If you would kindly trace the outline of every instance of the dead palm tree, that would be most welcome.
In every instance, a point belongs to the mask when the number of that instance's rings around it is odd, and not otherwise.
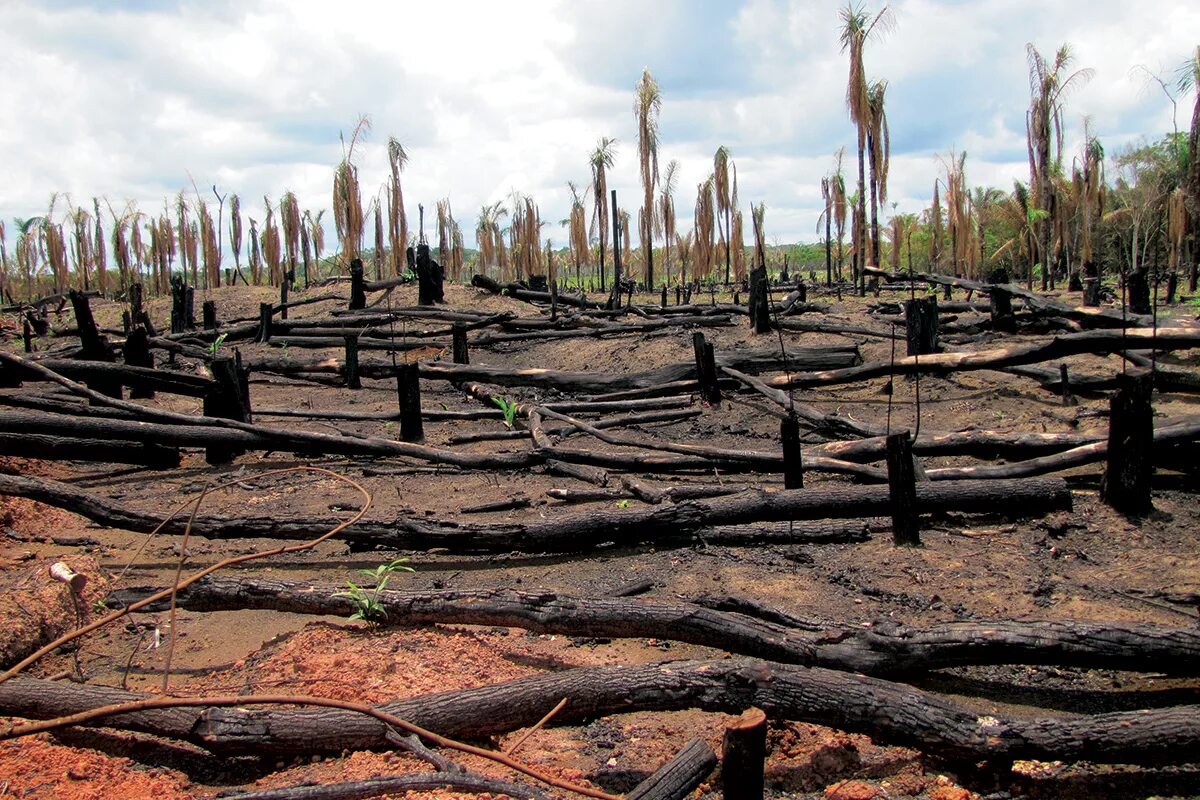
[[[385,243],[382,205],[380,200],[377,196],[373,201],[374,231],[374,237],[373,260],[377,279],[382,280],[384,276]]]
[[[1192,234],[1192,260],[1189,279],[1189,290],[1193,293],[1197,291],[1197,282],[1198,274],[1197,263],[1200,259],[1200,244],[1196,241],[1200,233],[1200,46],[1197,46],[1191,57],[1177,69],[1177,86],[1180,93],[1184,94],[1191,90],[1196,92],[1190,127],[1187,140],[1188,168],[1182,184],[1184,206],[1190,219],[1190,227]]]
[[[753,230],[755,246],[754,268],[766,267],[765,222],[765,203],[761,202],[757,206],[751,205]]]
[[[360,258],[365,225],[357,168],[352,161],[357,140],[371,127],[367,116],[361,116],[356,126],[347,147],[343,138],[343,158],[335,169],[332,203],[336,231],[345,266],[349,266],[351,261]]]
[[[249,218],[250,222],[249,248],[248,259],[253,283],[258,286],[261,282],[262,264],[260,241],[260,237],[257,228],[257,221],[253,218]]]
[[[192,272],[191,279],[193,285],[197,284],[197,265],[189,259],[194,252],[194,248],[190,247],[190,232],[191,228],[188,210],[188,205],[182,189],[175,198],[175,205],[181,268],[184,281],[188,279],[189,266]],[[121,269],[121,278],[123,285],[127,279],[127,266],[123,267],[118,259],[118,265]],[[114,241],[114,257],[117,251],[117,246]],[[115,219],[114,221],[114,238],[116,234]]]
[[[944,238],[943,217],[939,191],[939,184],[935,179],[931,205],[928,211],[928,224],[930,232],[930,270],[936,273],[941,272]]]
[[[733,274],[735,281],[740,282],[746,279],[747,275],[745,259],[744,231],[742,211],[738,210],[734,214],[731,235],[730,249],[732,250],[732,258]]]
[[[890,137],[884,103],[887,85],[887,81],[878,81],[868,88],[868,111],[869,115],[868,144],[870,175],[871,233],[872,243],[870,252],[872,265],[876,266],[880,263],[879,234],[877,208],[887,201],[887,183],[890,164]]]
[[[1079,167],[1075,172],[1078,184],[1077,193],[1081,208],[1080,243],[1080,255],[1084,277],[1090,279],[1099,279],[1099,273],[1093,256],[1093,232],[1096,221],[1103,217],[1106,197],[1106,182],[1104,172],[1105,151],[1099,140],[1091,134],[1090,123],[1085,121],[1085,143]]]
[[[732,216],[738,204],[736,166],[733,162],[729,149],[722,145],[717,150],[714,156],[714,178],[715,208],[717,215],[724,219],[724,228],[718,227],[718,233],[724,246],[725,266],[725,283],[729,284],[731,265],[730,245],[732,230]]]
[[[824,176],[821,180],[821,193],[824,206],[822,212],[818,217],[817,226],[818,234],[820,230],[822,219],[824,220],[825,232],[824,242],[826,273],[826,287],[832,286],[832,242],[831,237],[833,202],[832,185],[831,176]]]
[[[230,197],[230,239],[231,247],[235,261],[235,283],[237,274],[241,274],[240,265],[243,231],[240,207],[240,197],[233,193]]]
[[[1049,259],[1051,252],[1051,238],[1057,213],[1054,201],[1053,176],[1062,172],[1063,105],[1068,94],[1088,81],[1095,72],[1089,68],[1066,74],[1073,57],[1069,45],[1063,44],[1056,53],[1053,63],[1047,62],[1031,43],[1026,46],[1029,65],[1031,104],[1027,117],[1027,141],[1034,206],[1048,214],[1038,227],[1039,251],[1042,257],[1042,287],[1045,291],[1052,277]]]
[[[216,287],[220,285],[219,280],[220,268],[222,257],[221,249],[219,245],[216,226],[206,203],[200,201],[197,205],[201,250],[205,265],[205,288]]]
[[[839,283],[844,279],[844,240],[847,218],[848,199],[841,167],[842,151],[838,150],[836,170],[831,177],[831,188],[833,204],[833,214],[837,237],[837,250],[836,273]]]
[[[613,167],[616,149],[616,139],[601,137],[589,158],[592,176],[592,185],[594,205],[590,229],[593,236],[598,234],[599,252],[600,289],[605,292],[605,251],[608,241],[609,213],[606,171]]]
[[[715,206],[714,193],[715,175],[710,175],[706,180],[698,185],[694,217],[694,252],[692,278],[709,277],[715,261]]]
[[[11,303],[12,297],[9,283],[11,278],[9,264],[6,235],[6,230],[4,221],[0,219],[0,296],[7,298]]]
[[[391,175],[389,186],[388,226],[390,247],[392,252],[392,267],[394,276],[398,276],[406,267],[406,251],[408,244],[408,228],[400,176],[408,161],[408,156],[402,145],[394,137],[390,137],[388,143],[388,156]]]
[[[569,233],[568,240],[571,257],[575,265],[577,285],[582,286],[582,267],[587,265],[589,258],[589,251],[586,218],[586,211],[583,197],[574,182],[567,182],[572,198],[570,213],[566,221]]]
[[[678,285],[682,286],[689,283],[690,277],[688,268],[691,264],[693,247],[693,235],[690,231],[685,237],[676,233],[676,250],[678,254],[680,267]]]
[[[480,272],[486,276],[488,264],[495,264],[502,272],[505,265],[500,258],[500,250],[503,246],[503,236],[499,224],[499,220],[508,213],[500,200],[490,206],[482,205],[476,227],[476,241],[480,250]]]
[[[95,238],[94,247],[95,269],[98,288],[102,294],[107,293],[108,289],[107,260],[100,207],[98,198],[93,198],[94,218],[94,234]]]
[[[678,160],[672,160],[668,165],[661,184],[661,190],[658,205],[658,216],[661,223],[664,239],[664,284],[670,284],[671,260],[671,248],[676,236],[676,213],[673,195],[676,188],[679,165]]]
[[[264,195],[264,201],[266,216],[263,229],[260,235],[260,242],[262,255],[267,267],[267,279],[271,285],[277,285],[280,281],[282,253],[280,233],[275,221],[274,208],[269,198]],[[361,228],[358,239],[361,243]]]
[[[81,285],[84,290],[90,289],[92,280],[93,262],[92,248],[94,240],[90,229],[91,217],[83,207],[77,207],[71,211],[70,216],[73,231],[72,252],[77,271],[80,275]]]
[[[288,271],[294,271],[299,257],[301,218],[301,211],[295,194],[291,191],[286,191],[281,198],[279,207],[281,231],[286,255],[286,263]]]
[[[873,37],[885,33],[892,25],[892,16],[887,6],[872,16],[863,6],[856,6],[850,1],[840,12],[842,24],[840,34],[841,50],[849,55],[849,69],[846,93],[846,102],[851,122],[856,126],[858,164],[857,203],[856,218],[866,219],[865,153],[868,133],[871,126],[870,99],[864,61],[865,44]],[[865,241],[856,237],[854,241],[856,271],[855,280],[861,280],[863,260],[866,250]],[[856,226],[861,237],[864,226]]]
[[[658,179],[658,117],[661,109],[662,97],[658,86],[647,66],[635,88],[634,113],[638,123],[638,144],[640,171],[643,189],[643,204],[639,219],[639,231],[644,257],[644,279],[647,289],[653,289],[654,283],[653,266],[653,246],[657,215],[655,211],[654,192]]]

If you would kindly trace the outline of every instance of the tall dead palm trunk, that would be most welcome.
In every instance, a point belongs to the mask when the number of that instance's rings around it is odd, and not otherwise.
[[[0,219],[0,297],[3,297],[11,302],[12,298],[10,285],[11,277],[6,235],[6,230],[4,221]]]
[[[352,161],[357,140],[371,127],[368,118],[364,116],[359,119],[349,144],[345,149],[343,157],[335,169],[332,203],[336,230],[345,268],[355,259],[360,258],[365,225],[357,168]]]
[[[599,244],[599,266],[600,290],[605,292],[605,251],[608,243],[609,217],[609,205],[606,171],[613,167],[616,149],[616,139],[601,137],[589,159],[592,175],[592,184],[594,205],[591,226],[591,233],[598,236]]]
[[[693,248],[693,233],[689,232],[686,236],[676,235],[676,249],[679,259],[679,285],[682,286],[688,284],[692,278],[688,271],[691,264]]]
[[[697,197],[694,215],[694,249],[692,279],[710,278],[715,261],[715,207],[714,192],[715,176],[711,175],[697,186]]]
[[[935,180],[928,222],[930,230],[930,270],[936,273],[941,272],[944,234],[942,214],[938,182]]]
[[[392,137],[388,140],[388,154],[390,170],[388,224],[393,276],[398,276],[406,267],[406,251],[408,244],[408,228],[400,176],[408,161],[408,155],[399,141]]]
[[[833,196],[833,207],[834,223],[836,228],[837,246],[836,274],[839,284],[844,278],[844,266],[845,262],[844,241],[847,219],[848,198],[846,192],[844,176],[841,167],[842,150],[838,150],[837,169],[831,178],[831,189]]]
[[[1031,105],[1027,115],[1027,146],[1030,164],[1032,199],[1035,208],[1046,212],[1038,227],[1039,252],[1042,258],[1042,289],[1047,290],[1052,266],[1048,263],[1057,213],[1054,200],[1053,178],[1062,172],[1063,104],[1068,93],[1089,80],[1094,73],[1089,69],[1081,69],[1067,76],[1066,71],[1073,58],[1069,45],[1063,44],[1056,53],[1053,63],[1047,62],[1031,43],[1026,46],[1029,67]]]
[[[840,39],[842,51],[849,55],[849,69],[846,93],[846,102],[851,122],[855,125],[857,134],[858,177],[857,190],[857,218],[866,219],[865,155],[868,131],[871,123],[869,94],[864,61],[865,44],[874,35],[885,32],[892,24],[890,10],[886,7],[872,16],[863,6],[854,6],[851,1],[840,12],[842,24]],[[854,243],[855,261],[855,280],[861,282],[865,251],[865,225],[858,225]]]
[[[822,213],[818,218],[817,227],[819,232],[822,218],[824,220],[825,232],[824,240],[826,285],[828,287],[832,286],[832,241],[831,237],[833,202],[832,188],[830,175],[821,178],[821,193],[824,206]]]
[[[582,287],[582,268],[587,265],[590,255],[588,241],[585,204],[577,186],[574,182],[567,182],[572,198],[571,208],[567,221],[569,235],[568,240],[570,254],[575,267],[576,283]]]
[[[738,204],[736,168],[728,148],[724,146],[719,146],[714,156],[714,184],[715,208],[717,215],[724,220],[724,227],[717,225],[719,238],[724,247],[725,273],[725,283],[729,284],[731,275],[731,250],[730,243],[732,231],[732,216]]]
[[[251,273],[251,279],[254,285],[260,285],[261,281],[262,260],[261,255],[260,238],[257,226],[257,221],[253,218],[249,218],[250,224],[250,229],[248,245],[248,260]]]
[[[1188,169],[1182,185],[1184,206],[1190,219],[1191,241],[1191,262],[1189,280],[1189,290],[1194,293],[1197,291],[1198,270],[1197,263],[1200,259],[1200,46],[1197,46],[1191,57],[1178,68],[1178,90],[1182,95],[1192,90],[1196,92],[1187,143]]]
[[[641,78],[635,88],[634,114],[638,124],[638,143],[640,172],[643,188],[643,204],[639,219],[639,230],[644,257],[644,281],[647,289],[654,289],[653,248],[657,218],[655,210],[654,192],[658,179],[658,119],[662,102],[661,92],[649,69],[645,68]]]
[[[83,207],[76,207],[70,214],[73,232],[72,249],[76,270],[79,274],[82,288],[86,290],[91,289],[93,264],[92,249],[93,239],[90,228],[91,217]]]
[[[679,164],[678,160],[672,160],[668,165],[662,181],[660,196],[658,203],[658,214],[662,227],[664,242],[663,260],[664,268],[664,284],[669,284],[671,279],[671,248],[676,236],[676,213],[673,195],[676,187]]]
[[[236,275],[241,273],[241,266],[240,262],[243,237],[243,230],[239,196],[233,193],[230,197],[230,243],[235,262],[235,269],[234,284],[236,280]]]
[[[887,81],[878,81],[870,86],[868,93],[868,111],[869,115],[868,144],[870,176],[871,224],[871,265],[878,266],[880,262],[880,241],[878,219],[878,209],[887,199],[887,183],[890,164],[890,137],[884,103],[887,85]]]
[[[98,198],[93,198],[94,218],[94,233],[95,237],[94,252],[97,285],[100,292],[105,295],[108,290],[107,259],[103,231],[101,212]]]

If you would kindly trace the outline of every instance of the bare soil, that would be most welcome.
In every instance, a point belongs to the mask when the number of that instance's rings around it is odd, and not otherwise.
[[[1180,477],[1160,474],[1152,515],[1126,520],[1097,501],[1099,464],[1072,471],[1076,509],[1042,519],[1015,521],[948,515],[926,520],[921,549],[893,548],[887,520],[874,520],[868,544],[731,548],[699,542],[683,549],[631,548],[570,557],[515,554],[487,558],[408,553],[414,573],[393,576],[392,588],[541,587],[578,594],[605,594],[636,580],[653,580],[651,596],[688,598],[707,593],[747,596],[799,616],[865,624],[884,617],[924,626],[963,619],[1074,620],[1196,625],[1198,609],[1167,600],[1200,592],[1200,508]],[[165,612],[133,616],[84,639],[77,652],[54,654],[29,669],[33,675],[59,675],[79,665],[90,682],[160,692],[167,642],[177,637],[170,690],[189,694],[270,689],[374,702],[502,681],[547,670],[717,655],[715,651],[663,640],[582,640],[507,629],[454,626],[372,629],[360,623],[262,611],[180,613],[171,631]],[[350,753],[296,763],[222,762],[198,750],[126,734],[76,731],[0,743],[0,797],[211,797],[229,788],[341,781],[424,769],[412,757],[391,753]],[[999,775],[940,764],[919,753],[817,726],[787,723],[771,726],[767,779],[773,797],[916,797],[949,800],[1001,790],[1019,796],[1145,796],[1164,787],[1200,792],[1200,776],[1029,762]],[[5,535],[0,538],[0,655],[4,662],[77,622],[63,585],[48,581],[46,567],[59,559],[92,576],[96,600],[104,587],[170,585],[180,556],[180,539],[99,529],[71,514],[14,498],[0,498]],[[1087,396],[1071,407],[1028,379],[982,371],[895,381],[890,403],[882,380],[796,393],[805,403],[874,423],[913,426],[928,430],[1105,431],[1107,399]],[[333,479],[257,474],[299,462],[288,454],[247,454],[228,467],[209,467],[199,451],[189,451],[180,469],[159,472],[71,462],[6,461],[5,470],[69,481],[150,513],[167,514],[212,484],[239,477],[240,484],[206,496],[201,513],[227,513],[246,508],[284,518],[358,508],[358,494]],[[695,712],[622,714],[581,726],[547,727],[525,742],[519,755],[534,766],[614,792],[627,791],[693,737],[702,736],[719,751],[725,715]],[[1078,712],[1200,701],[1200,682],[1097,670],[1018,667],[944,670],[919,678],[918,684],[977,704],[982,713],[1038,714],[1049,708]],[[368,520],[404,514],[497,521],[571,514],[585,509],[544,499],[549,488],[586,488],[575,480],[543,474],[426,472],[363,477],[363,470],[388,464],[330,457],[313,461],[359,481],[373,495]],[[627,373],[692,359],[690,334],[672,329],[633,337],[516,343],[471,351],[472,363]],[[764,451],[778,447],[778,421],[760,410],[766,402],[745,394],[686,422],[638,429],[646,437]],[[388,381],[366,381],[359,392],[260,374],[250,384],[255,408],[394,410],[396,388]],[[351,553],[343,543],[327,542],[311,552],[244,566],[280,578],[343,584],[395,553]],[[277,290],[239,287],[212,291],[221,319],[250,318]],[[398,437],[392,424],[261,417],[263,423],[295,429]],[[231,554],[268,549],[272,541],[191,540],[184,569],[195,569]],[[450,308],[537,313],[530,305],[460,287],[447,288]],[[864,359],[889,358],[891,342],[815,333],[787,333],[787,347],[860,342]],[[705,329],[719,352],[779,345],[775,336],[755,337],[739,317],[735,328]],[[445,382],[424,381],[425,408],[470,409],[479,405]],[[426,423],[427,444],[442,446],[454,434],[497,429],[497,420]],[[463,517],[460,508],[522,493],[536,500],[532,509]],[[650,478],[656,485],[748,481],[782,489],[781,477],[712,475]],[[1159,422],[1197,412],[1198,397],[1166,394],[1154,398]],[[1067,360],[1073,374],[1120,370],[1119,359],[1083,356]],[[832,317],[863,321],[869,301],[848,297],[832,303]],[[119,328],[120,304],[94,302],[101,327]],[[154,405],[199,415],[199,400],[160,397]],[[525,441],[466,444],[478,453],[524,449]],[[293,308],[291,318],[324,316],[333,303]],[[390,299],[396,305],[415,305],[415,287],[401,287]],[[237,343],[244,355],[280,354],[277,347]],[[152,300],[153,320],[163,328],[170,301]],[[930,458],[924,466],[967,464],[969,459]],[[290,348],[295,359],[340,355]],[[500,777],[496,766],[467,759],[466,765]],[[545,399],[549,392],[513,391],[518,400]],[[809,474],[811,485],[845,478]],[[448,793],[413,793],[410,797],[458,797]],[[719,780],[699,794],[719,796]],[[197,369],[180,358],[175,369]]]

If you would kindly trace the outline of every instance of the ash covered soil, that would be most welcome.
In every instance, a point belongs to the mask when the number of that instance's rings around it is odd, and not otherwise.
[[[946,514],[924,519],[921,548],[895,548],[887,519],[872,520],[869,543],[730,547],[699,541],[672,547],[597,548],[581,555],[352,552],[344,542],[327,541],[310,552],[252,562],[226,572],[343,586],[359,573],[402,554],[415,572],[394,574],[389,589],[542,588],[581,596],[608,595],[635,582],[651,582],[647,598],[688,599],[707,594],[744,597],[811,621],[868,626],[887,619],[913,625],[1001,619],[1152,623],[1176,627],[1197,625],[1197,607],[1178,600],[1200,596],[1200,509],[1185,477],[1160,472],[1151,515],[1129,520],[1098,502],[1099,464],[1070,471],[1075,509],[1028,521]],[[481,626],[370,627],[360,622],[265,611],[178,612],[173,630],[166,611],[133,615],[84,638],[76,651],[49,656],[28,670],[35,676],[61,676],[79,667],[91,683],[160,692],[168,640],[176,638],[170,689],[177,694],[286,691],[375,703],[575,667],[722,656],[720,652],[664,639],[584,639]],[[157,516],[194,504],[208,485],[237,480],[233,487],[205,495],[199,513],[288,517],[351,515],[361,496],[336,479],[300,474],[259,477],[268,471],[307,462],[359,481],[373,496],[368,521],[407,516],[488,522],[552,518],[615,505],[613,501],[569,505],[546,497],[549,489],[592,489],[589,484],[540,472],[463,472],[378,460],[249,453],[221,468],[207,465],[202,451],[188,450],[180,468],[163,471],[81,463],[6,459],[7,472],[55,478]],[[341,781],[426,769],[403,753],[336,753],[295,761],[221,761],[196,748],[101,730],[73,730],[0,743],[0,797],[211,797],[227,789]],[[1018,796],[1145,796],[1165,786],[1200,789],[1200,773],[1028,762],[1000,771],[942,763],[914,750],[878,745],[865,736],[799,723],[771,724],[766,782],[771,797],[919,797],[943,800],[1002,792]],[[93,576],[92,601],[112,588],[171,585],[179,562],[182,539],[98,528],[73,514],[16,498],[3,498],[4,535],[0,540],[0,653],[6,660],[51,629],[67,630],[76,619],[61,585],[46,581],[46,565],[60,559]],[[1200,682],[1150,674],[1061,668],[979,667],[941,670],[905,679],[993,714],[1037,716],[1049,709],[1082,713],[1200,702]],[[990,370],[895,381],[889,409],[893,428],[912,427],[919,411],[922,429],[1104,433],[1107,398],[1083,395],[1073,407],[1030,380]],[[728,715],[686,712],[619,714],[583,725],[547,726],[522,744],[520,758],[548,772],[613,792],[625,792],[696,736],[718,750]],[[690,331],[672,328],[617,338],[514,342],[471,351],[472,364],[616,373],[642,372],[693,358]],[[780,425],[760,396],[742,393],[687,420],[628,429],[642,438],[774,452]],[[259,373],[250,378],[254,407],[395,411],[395,383],[367,379],[359,391]],[[885,378],[795,393],[801,402],[863,422],[886,424],[890,401]],[[288,544],[264,539],[193,540],[187,544],[186,572],[226,557]],[[261,417],[255,421],[296,430],[399,437],[394,423]],[[216,301],[220,319],[253,318],[276,289],[237,287],[196,294]],[[867,337],[795,332],[785,334],[786,348],[859,344],[865,361],[890,358],[892,342]],[[531,305],[461,287],[446,289],[449,308],[535,314]],[[704,329],[719,353],[779,346],[776,336],[754,336],[739,316],[734,327]],[[651,486],[747,482],[782,490],[781,475],[645,475]],[[478,409],[479,403],[445,381],[422,381],[425,409]],[[500,429],[497,419],[425,423],[426,445],[445,447],[452,436]],[[871,299],[818,297],[832,309],[820,318],[887,326],[866,316]],[[1155,397],[1156,425],[1197,412],[1197,397],[1164,393]],[[244,356],[340,357],[341,351],[236,343]],[[1078,356],[1065,361],[1078,374],[1119,371],[1119,357]],[[461,508],[522,495],[533,505],[514,511],[465,515]],[[520,439],[455,446],[473,452],[521,451],[531,445]],[[200,400],[159,395],[154,406],[200,415]],[[100,326],[119,329],[120,304],[93,302]],[[551,400],[552,391],[498,390],[519,401]],[[326,315],[331,303],[292,308],[291,319]],[[415,287],[400,287],[390,299],[398,307],[416,304]],[[165,327],[170,299],[149,303],[156,326]],[[511,777],[495,766],[467,756],[462,763],[490,775]],[[578,433],[567,440],[575,447],[617,449]],[[924,458],[924,467],[974,464],[967,458]],[[845,477],[809,473],[805,485],[851,481]],[[716,773],[698,796],[720,796]],[[517,732],[489,743],[502,748],[521,735]],[[202,370],[181,357],[172,369]],[[468,796],[423,792],[408,797]]]

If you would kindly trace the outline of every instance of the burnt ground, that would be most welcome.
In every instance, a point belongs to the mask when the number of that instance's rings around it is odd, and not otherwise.
[[[395,575],[391,589],[541,587],[579,595],[606,594],[637,580],[653,582],[649,597],[690,598],[709,593],[747,597],[805,618],[863,625],[887,618],[913,624],[996,619],[1198,624],[1197,606],[1179,602],[1200,595],[1200,509],[1183,476],[1159,473],[1153,513],[1136,520],[1117,515],[1098,501],[1099,464],[1069,471],[1075,509],[1032,521],[948,515],[925,519],[922,548],[893,548],[888,520],[873,520],[870,543],[732,548],[699,541],[677,548],[598,549],[582,556],[513,554],[485,558],[406,552],[415,573]],[[370,629],[360,623],[264,611],[180,612],[171,632],[165,613],[139,614],[86,638],[77,653],[50,656],[29,670],[37,676],[61,675],[77,659],[89,681],[147,692],[159,688],[167,638],[177,636],[172,688],[181,694],[271,688],[375,702],[572,667],[712,656],[717,652],[666,640],[586,640],[507,629],[461,626]],[[969,792],[1049,797],[1200,795],[1200,773],[1024,762],[1001,772],[938,762],[919,753],[813,725],[786,723],[771,727],[766,780],[775,797],[967,797]],[[154,746],[128,734],[68,733],[0,743],[0,797],[208,797],[230,787],[342,780],[412,770],[417,763],[399,754],[354,753],[296,763],[223,763],[190,748]],[[170,585],[179,558],[179,540],[98,528],[73,514],[8,497],[1,549],[4,629],[14,638],[70,615],[57,584],[46,584],[45,564],[62,558],[108,587]],[[237,487],[207,495],[200,513],[262,512],[284,518],[357,508],[358,494],[333,479],[256,474],[303,462],[288,454],[248,453],[226,467],[209,467],[200,451],[188,451],[180,469],[156,471],[83,463],[8,459],[8,470],[67,481],[150,513],[165,514],[212,484],[240,477]],[[374,498],[368,520],[406,514],[439,518],[505,521],[573,514],[597,505],[567,505],[545,498],[547,489],[589,489],[587,483],[540,473],[414,471],[398,461],[329,458],[311,461],[359,481]],[[912,683],[974,704],[983,713],[1036,715],[1048,709],[1079,713],[1200,702],[1200,682],[1162,676],[1066,668],[999,667],[943,670],[910,678]],[[989,370],[895,381],[890,410],[894,428],[915,424],[917,391],[924,430],[1106,431],[1106,398],[1082,396],[1074,407],[1030,380]],[[719,748],[725,715],[691,712],[629,714],[539,731],[521,748],[521,757],[541,768],[615,792],[626,791],[695,735]],[[691,333],[677,328],[613,338],[510,343],[471,351],[472,363],[615,373],[637,372],[691,359]],[[778,448],[778,423],[758,397],[743,394],[684,422],[631,429],[640,437],[757,450]],[[395,410],[394,383],[367,380],[359,391],[258,374],[250,385],[255,408]],[[341,584],[397,554],[351,551],[344,543],[326,542],[311,552],[241,566],[279,578]],[[886,378],[797,393],[797,400],[880,425],[888,416]],[[263,417],[268,425],[323,432],[399,436],[394,424]],[[253,317],[276,290],[239,288],[213,291],[221,320]],[[820,333],[786,333],[786,347],[859,343],[865,360],[889,358],[890,341]],[[460,287],[447,289],[450,308],[538,314],[530,305]],[[272,547],[271,540],[195,541],[185,566],[194,569],[229,555]],[[775,336],[754,336],[739,316],[733,328],[704,329],[719,352],[778,345]],[[645,476],[654,485],[731,482],[782,488],[781,475]],[[452,435],[499,428],[497,420],[426,422],[426,444],[444,447]],[[422,381],[427,408],[471,409],[480,405],[446,382]],[[1156,394],[1157,424],[1197,413],[1197,396]],[[464,516],[462,507],[520,494],[535,500],[531,509]],[[864,322],[871,302],[814,297],[833,306],[822,318]],[[1073,375],[1120,371],[1118,356],[1067,358]],[[244,355],[339,356],[338,352],[237,343]],[[518,440],[461,445],[474,452],[521,450],[530,444]],[[199,400],[160,396],[157,406],[198,415]],[[119,327],[120,305],[94,302],[101,327]],[[325,315],[331,303],[293,308],[291,318]],[[391,298],[397,306],[415,304],[415,287],[401,287]],[[150,303],[156,324],[166,324],[169,299]],[[972,464],[967,458],[926,458],[925,467]],[[549,392],[501,390],[519,400],[547,399]],[[809,473],[808,485],[850,479]],[[576,447],[596,444],[576,433]],[[987,348],[986,337],[963,347]],[[186,358],[175,369],[198,369]],[[719,794],[719,781],[701,793]]]

